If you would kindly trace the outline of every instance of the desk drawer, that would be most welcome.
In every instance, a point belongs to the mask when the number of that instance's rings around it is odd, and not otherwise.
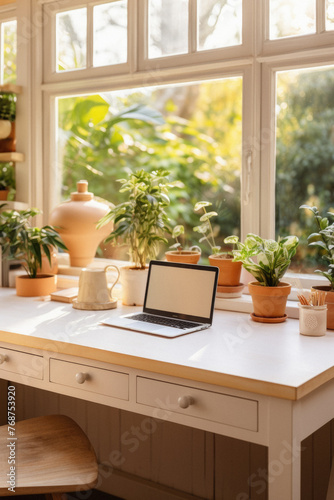
[[[219,423],[256,432],[258,431],[258,402],[254,400],[237,397],[194,388],[193,387],[173,384],[141,377],[137,377],[137,403],[146,405],[165,410],[167,415],[170,411]],[[157,416],[162,415],[161,410]]]
[[[50,358],[50,382],[59,384],[78,389],[112,397],[119,399],[128,400],[129,396],[129,378],[128,374],[98,368],[81,364],[58,360]]]
[[[36,355],[10,349],[0,348],[0,370],[17,374],[24,376],[41,380],[43,379],[44,367],[43,357]]]

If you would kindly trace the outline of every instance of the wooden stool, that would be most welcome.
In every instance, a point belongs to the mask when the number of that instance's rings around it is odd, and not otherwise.
[[[15,436],[10,437],[7,425],[0,427],[0,497],[15,495],[51,494],[47,497],[56,500],[61,499],[61,493],[82,490],[88,490],[96,484],[98,472],[97,462],[95,453],[87,437],[78,425],[68,417],[60,415],[53,415],[17,422],[15,426]],[[15,479],[15,493],[7,489],[12,485],[6,481],[12,479],[9,475],[11,466],[8,462],[13,458],[15,462]]]

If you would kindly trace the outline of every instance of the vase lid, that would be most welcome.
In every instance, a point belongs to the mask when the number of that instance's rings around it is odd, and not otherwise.
[[[77,192],[72,192],[71,195],[71,200],[74,201],[88,201],[93,199],[94,195],[92,192],[88,192],[88,182],[85,180],[81,180],[77,182]]]

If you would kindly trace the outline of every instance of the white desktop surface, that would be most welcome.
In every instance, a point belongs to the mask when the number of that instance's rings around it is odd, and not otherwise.
[[[299,334],[299,320],[289,319],[279,324],[260,324],[252,321],[249,314],[223,311],[215,311],[213,325],[210,329],[171,339],[162,338],[100,325],[101,321],[110,316],[134,311],[140,309],[121,306],[111,311],[86,311],[76,310],[69,304],[32,298],[17,297],[14,289],[0,289],[0,340],[9,343],[92,359],[194,380],[293,400],[301,398],[334,377],[334,332],[330,331],[323,337],[306,337]]]

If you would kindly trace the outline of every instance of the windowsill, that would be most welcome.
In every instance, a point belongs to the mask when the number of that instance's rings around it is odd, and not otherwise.
[[[240,298],[227,299],[225,298],[216,298],[215,309],[246,313],[252,313],[253,309],[252,300],[250,295],[243,294]],[[299,319],[299,315],[298,302],[290,300],[287,301],[286,313],[289,318]]]
[[[310,275],[301,275],[290,273],[285,274],[285,281],[292,283],[292,288],[291,293],[287,302],[286,313],[289,318],[298,319],[299,315],[298,302],[297,294],[302,293],[308,298],[309,290],[313,285],[326,284],[326,279]],[[81,268],[77,267],[71,267],[69,261],[69,254],[58,254],[58,288],[62,289],[78,287],[79,279]],[[242,296],[238,298],[225,298],[217,297],[215,303],[215,309],[245,313],[251,313],[253,309],[251,296],[249,294],[247,284],[245,287]],[[88,267],[95,268],[102,268],[108,265],[112,264],[120,267],[128,264],[128,261],[122,261],[99,258],[93,261]],[[9,286],[15,288],[15,275],[24,274],[23,270],[14,270],[10,272],[10,282]],[[121,286],[118,282],[114,288],[114,294],[117,298],[121,298]]]

